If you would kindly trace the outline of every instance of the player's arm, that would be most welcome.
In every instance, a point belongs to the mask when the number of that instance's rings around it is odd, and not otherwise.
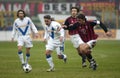
[[[38,31],[31,19],[29,19],[30,21],[31,30],[33,31],[35,36],[36,36],[37,39],[39,35],[38,32]]]
[[[107,36],[111,36],[111,33],[104,24],[100,21],[97,20],[91,23],[92,25],[93,26],[98,25],[103,29]]]
[[[107,27],[100,21],[96,20],[92,22],[90,22],[91,27],[92,26],[99,25],[105,32],[109,32],[108,31]]]
[[[69,22],[67,18],[62,26],[63,29],[68,30]]]
[[[60,41],[62,42],[64,39],[64,33],[65,35],[64,30],[62,27],[60,23],[56,22],[53,27],[54,27],[55,31],[59,33],[60,33]]]
[[[104,24],[100,21],[100,26],[105,32],[107,36],[111,36],[112,34],[111,33]]]
[[[47,43],[48,35],[49,37],[47,30],[45,26],[44,28],[44,33],[43,42]]]
[[[60,32],[60,41],[63,42],[64,40],[65,32],[63,28],[61,28],[59,32]]]
[[[69,29],[67,30],[73,30],[77,29],[79,25],[77,24],[79,23],[75,23],[67,28]]]
[[[13,25],[12,34],[11,41],[15,41],[14,40],[16,34],[16,32],[15,21]]]

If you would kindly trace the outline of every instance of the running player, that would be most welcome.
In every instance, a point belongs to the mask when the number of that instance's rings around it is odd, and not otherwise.
[[[86,67],[86,56],[85,55],[80,53],[79,46],[80,44],[85,43],[80,39],[79,34],[76,33],[79,31],[75,30],[69,30],[68,27],[73,25],[73,24],[77,22],[77,15],[79,12],[79,8],[75,7],[72,7],[71,10],[71,16],[66,19],[64,25],[64,26],[68,26],[67,27],[63,27],[66,31],[67,29],[70,36],[70,39],[76,49],[78,53],[78,55],[82,57],[82,67]]]
[[[53,60],[51,54],[53,50],[56,50],[57,54],[59,59],[63,59],[65,63],[67,58],[67,57],[64,53],[63,55],[63,51],[64,47],[63,49],[64,44],[63,46],[64,42],[64,30],[58,22],[54,21],[51,20],[51,16],[50,15],[46,15],[45,14],[44,19],[46,25],[44,29],[45,29],[44,43],[45,41],[46,43],[46,50],[45,55],[46,53],[46,59],[50,67],[51,68],[47,69],[47,73],[48,72],[54,71],[54,65]]]
[[[92,56],[91,52],[93,51],[91,50],[95,45],[97,41],[98,36],[94,31],[94,26],[99,25],[105,32],[107,36],[111,36],[111,34],[106,27],[102,22],[97,20],[93,21],[87,21],[85,17],[86,16],[82,14],[78,14],[77,18],[77,22],[72,26],[69,26],[68,29],[71,30],[77,30],[79,35],[80,35],[81,39],[85,42],[83,43],[87,43],[89,45],[84,45],[84,48],[87,48],[89,50],[85,52],[86,51],[82,51],[79,53],[85,54],[89,60],[90,64],[90,67],[94,70],[96,70],[97,65],[96,62]]]

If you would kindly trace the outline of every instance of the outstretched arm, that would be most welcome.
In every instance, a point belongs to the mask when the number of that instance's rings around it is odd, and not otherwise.
[[[104,24],[100,21],[100,26],[105,32],[107,36],[111,36],[112,34],[111,33]]]
[[[93,26],[98,25],[103,29],[107,36],[111,36],[111,33],[108,29],[101,21],[96,20],[90,23],[92,27]]]

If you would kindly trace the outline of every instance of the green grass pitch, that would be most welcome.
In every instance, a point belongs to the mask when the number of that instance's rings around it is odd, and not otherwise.
[[[120,78],[120,41],[118,40],[99,40],[97,43],[96,47],[93,50],[92,54],[93,56],[96,60],[98,64],[98,69],[95,71],[89,68],[89,64],[87,61],[87,66],[86,68],[82,68],[81,65],[81,59],[78,55],[76,51],[73,47],[70,41],[66,41],[65,44],[65,54],[67,54],[68,58],[66,65],[62,60],[60,60],[58,59],[55,52],[52,53],[52,55],[55,65],[55,72],[46,72],[46,69],[49,68],[47,61],[46,63],[45,54],[45,44],[41,42],[37,41],[38,42],[33,42],[34,46],[31,50],[31,56],[29,62],[31,65],[33,69],[32,70],[30,73],[24,73],[21,67],[21,64],[17,54],[17,46],[16,42],[12,43],[13,42],[0,42],[0,78]],[[23,52],[25,53],[25,48],[23,48]]]

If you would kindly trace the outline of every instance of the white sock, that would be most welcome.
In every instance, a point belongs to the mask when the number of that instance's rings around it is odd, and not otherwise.
[[[50,58],[46,58],[46,59],[48,63],[51,68],[54,68],[54,66],[53,62],[52,57],[48,57]]]
[[[25,64],[28,64],[28,61],[30,57],[30,54],[26,54]]]
[[[26,63],[24,62],[23,53],[22,52],[18,52],[18,55],[22,64]]]
[[[63,53],[64,58],[62,59],[66,59],[68,57],[64,54]]]

